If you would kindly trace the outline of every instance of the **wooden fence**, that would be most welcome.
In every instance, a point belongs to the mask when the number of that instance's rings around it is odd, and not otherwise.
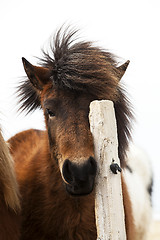
[[[123,198],[122,194],[121,179],[121,173],[115,174],[110,170],[110,166],[113,162],[120,165],[118,155],[118,150],[117,129],[114,108],[112,101],[103,100],[101,101],[93,101],[90,106],[90,116],[89,114],[91,132],[92,132],[94,140],[95,152],[95,157],[98,163],[98,172],[96,180],[96,189],[95,208],[97,231],[97,240],[126,240],[126,236],[124,218]]]

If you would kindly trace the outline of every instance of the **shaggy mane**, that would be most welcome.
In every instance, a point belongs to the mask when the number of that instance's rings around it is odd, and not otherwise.
[[[14,168],[14,163],[9,151],[9,145],[4,141],[0,128],[0,200],[3,200],[1,199],[2,197],[6,205],[10,207],[10,209],[14,210],[15,212],[20,210],[20,203],[18,185],[16,180],[16,176]]]
[[[94,96],[98,100],[106,99],[114,101],[117,122],[119,146],[119,155],[122,165],[124,165],[125,152],[128,145],[128,141],[131,136],[131,131],[130,120],[132,117],[132,113],[130,109],[130,104],[122,87],[119,83],[120,70],[117,67],[117,63],[114,55],[107,51],[105,51],[98,47],[93,46],[93,42],[79,42],[73,38],[77,31],[65,31],[63,34],[61,28],[55,36],[48,52],[43,51],[43,58],[39,60],[41,66],[49,69],[51,73],[50,78],[53,84],[53,88],[68,89],[76,92],[78,91],[88,93]],[[30,82],[28,78],[27,80],[22,82],[18,90],[20,99],[21,107],[20,106],[21,111],[26,110],[30,112],[41,106],[40,103],[40,98],[35,88]]]

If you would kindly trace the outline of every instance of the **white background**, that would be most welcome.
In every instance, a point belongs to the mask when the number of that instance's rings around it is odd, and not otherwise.
[[[121,57],[122,62],[129,59],[131,62],[123,79],[123,81],[126,85],[136,113],[136,123],[134,126],[133,141],[147,151],[151,159],[154,171],[154,183],[153,204],[155,217],[160,216],[160,130],[160,54],[160,5],[158,0],[136,0],[132,1],[126,0],[109,0],[111,1],[103,0],[96,1],[90,0],[79,0],[81,1],[71,0],[58,1],[50,0],[29,0],[25,1],[21,0],[1,0],[0,3],[0,112],[1,110],[0,119],[5,139],[7,139],[19,131],[30,128],[44,128],[44,123],[42,114],[39,110],[30,115],[26,116],[17,114],[16,107],[15,89],[21,77],[25,75],[22,65],[21,59],[22,55],[35,65],[37,60],[34,56],[42,57],[40,49],[47,45],[49,37],[64,23],[71,24],[81,29],[81,35],[83,39],[97,41],[98,45],[110,50],[117,55]]]

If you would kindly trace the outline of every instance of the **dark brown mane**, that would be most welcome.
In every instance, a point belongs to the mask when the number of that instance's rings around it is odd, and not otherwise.
[[[74,42],[73,37],[76,32],[64,33],[61,37],[61,31],[58,31],[52,46],[51,45],[51,50],[53,57],[50,56],[50,54],[43,51],[44,57],[42,60],[42,66],[51,69],[51,78],[56,86],[59,88],[67,88],[71,90],[88,92],[93,95],[98,99],[101,99],[107,96],[110,97],[110,93],[114,91],[117,81],[118,70],[115,68],[116,63],[113,54],[104,51],[98,47],[94,47],[92,42]],[[116,91],[114,93],[116,96]]]
[[[51,53],[43,51],[44,58],[41,59],[41,66],[50,70],[50,79],[53,84],[53,88],[68,89],[71,91],[88,93],[98,100],[105,99],[114,101],[118,129],[119,151],[119,157],[123,166],[125,152],[128,145],[128,140],[130,137],[130,121],[132,114],[129,106],[129,102],[125,95],[123,88],[118,84],[120,71],[117,66],[114,55],[109,52],[105,51],[98,47],[94,47],[92,42],[80,42],[74,41],[73,36],[75,35],[76,31],[62,34],[60,29],[56,35],[50,49]],[[29,112],[41,106],[40,105],[40,98],[36,90],[29,80],[25,80],[18,89],[21,105],[20,109]]]

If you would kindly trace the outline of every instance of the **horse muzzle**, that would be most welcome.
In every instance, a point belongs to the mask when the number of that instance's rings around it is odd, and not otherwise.
[[[97,170],[97,164],[94,158],[93,157],[89,157],[89,159],[82,164],[79,164],[71,162],[69,159],[66,159],[63,165],[62,171],[63,177],[65,181],[66,189],[67,191],[70,195],[79,196],[87,195],[91,193],[94,187],[95,178]]]

